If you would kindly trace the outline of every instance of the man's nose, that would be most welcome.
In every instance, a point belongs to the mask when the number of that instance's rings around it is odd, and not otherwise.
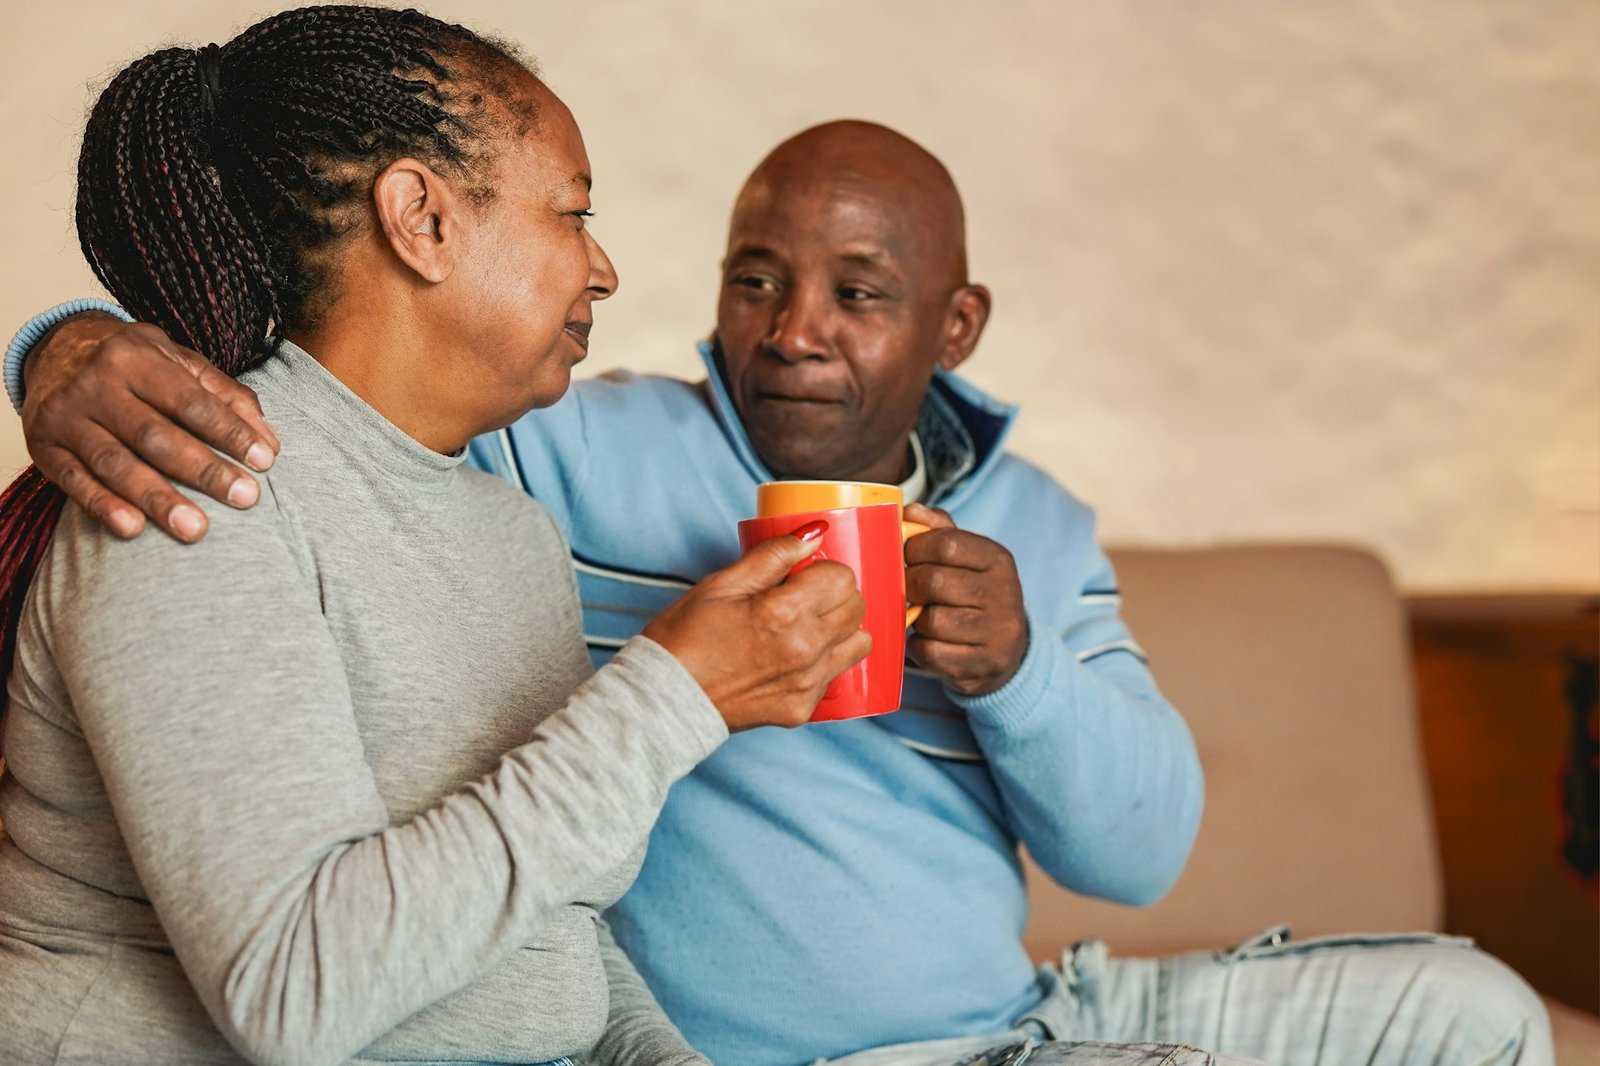
[[[828,352],[826,337],[827,323],[825,302],[819,294],[804,288],[791,289],[777,311],[763,343],[768,351],[787,362],[798,362],[808,358],[826,359]]]
[[[583,232],[588,242],[590,273],[587,289],[595,300],[603,300],[614,294],[619,283],[619,279],[611,261],[599,243],[587,229]]]

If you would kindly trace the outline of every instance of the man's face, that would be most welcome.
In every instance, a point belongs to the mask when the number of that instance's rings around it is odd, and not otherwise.
[[[941,352],[941,334],[951,290],[948,279],[926,265],[931,256],[920,245],[917,221],[896,209],[875,184],[843,175],[825,181],[785,180],[782,174],[752,182],[736,205],[723,272],[716,334],[733,400],[758,455],[775,474],[787,477],[894,482],[905,477],[906,443]]]

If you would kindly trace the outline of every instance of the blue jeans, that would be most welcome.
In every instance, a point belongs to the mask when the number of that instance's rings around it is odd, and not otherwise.
[[[1153,1042],[1054,1041],[1030,1033],[1030,1027],[1023,1025],[1005,1034],[956,1038],[876,1048],[812,1066],[997,1066],[1185,1066],[1260,1066],[1255,1060],[1211,1054],[1191,1046]]]
[[[878,1048],[833,1060],[834,1066],[948,1066],[978,1055],[989,1065],[1131,1066],[1136,1063],[1196,1066],[1258,1060],[1280,1066],[1553,1066],[1553,1051],[1548,1018],[1536,994],[1514,972],[1464,939],[1425,933],[1354,935],[1296,941],[1280,926],[1227,951],[1202,951],[1173,957],[1112,959],[1101,941],[1083,941],[1039,974],[1046,996],[1007,1033]]]

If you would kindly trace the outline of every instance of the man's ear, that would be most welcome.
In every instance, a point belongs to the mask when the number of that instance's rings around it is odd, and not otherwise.
[[[939,364],[945,370],[955,370],[972,354],[986,325],[991,310],[992,300],[989,290],[982,285],[968,284],[960,287],[951,295],[946,313]]]
[[[374,183],[373,197],[382,237],[399,260],[422,279],[431,283],[439,283],[448,278],[454,270],[462,236],[462,203],[448,184],[426,164],[409,157],[396,160],[379,174]]]

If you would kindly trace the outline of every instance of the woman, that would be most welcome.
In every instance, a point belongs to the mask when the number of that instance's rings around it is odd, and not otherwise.
[[[550,1061],[585,1052],[595,1061],[696,1062],[597,921],[631,879],[666,789],[735,728],[803,720],[829,677],[865,653],[860,604],[847,570],[823,563],[783,582],[810,547],[785,537],[700,584],[591,677],[566,550],[548,517],[521,492],[459,465],[466,441],[559,397],[586,348],[593,305],[616,287],[611,265],[586,229],[590,180],[582,139],[565,106],[502,46],[415,12],[327,6],[268,17],[219,49],[163,49],[125,68],[93,107],[80,160],[79,231],[86,258],[123,306],[246,375],[284,441],[256,508],[209,507],[210,536],[193,548],[155,537],[120,542],[75,508],[66,508],[22,610],[3,737],[10,768],[0,792],[0,1061],[40,1062]]]

